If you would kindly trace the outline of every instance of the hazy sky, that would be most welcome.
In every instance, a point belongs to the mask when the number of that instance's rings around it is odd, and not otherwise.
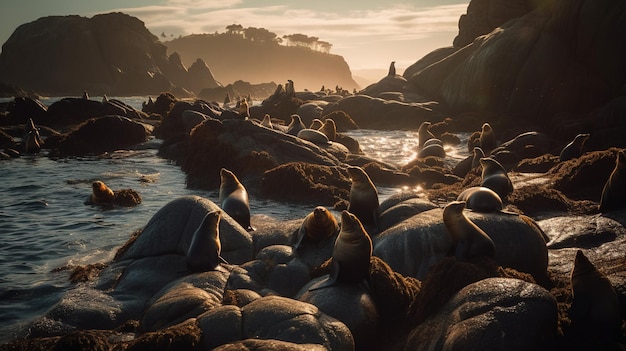
[[[352,70],[375,68],[387,69],[389,62],[395,61],[399,72],[435,48],[450,46],[458,31],[458,19],[466,10],[469,0],[425,0],[399,1],[363,0],[357,1],[331,0],[175,0],[4,0],[0,16],[0,43],[4,43],[18,26],[48,15],[68,15],[72,14],[90,17],[95,14],[120,11],[137,17],[145,23],[147,28],[162,40],[189,34],[224,32],[226,26],[235,23],[240,24],[244,27],[263,27],[279,35],[302,33],[333,44],[331,53],[343,56]],[[163,31],[168,38],[160,38]]]

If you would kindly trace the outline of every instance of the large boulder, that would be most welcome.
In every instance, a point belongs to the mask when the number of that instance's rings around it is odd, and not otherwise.
[[[417,350],[446,349],[465,349],[518,350],[542,349],[557,336],[557,306],[555,298],[541,286],[520,280],[508,278],[488,278],[469,285],[460,291],[437,313],[419,325],[410,333],[404,349]]]
[[[374,237],[373,242],[374,247],[373,254],[383,259],[396,271],[402,274],[420,279],[424,278],[431,267],[445,257],[453,246],[453,241],[443,222],[443,209],[437,208],[419,213],[398,223]],[[543,283],[547,278],[548,254],[543,232],[531,218],[525,216],[506,213],[480,213],[465,210],[467,217],[485,232],[494,242],[496,249],[495,260],[500,265],[533,275],[536,280]]]
[[[423,121],[440,122],[446,117],[442,114],[433,110],[438,104],[434,102],[426,103],[406,103],[390,100],[386,100],[363,95],[348,96],[336,103],[328,105],[324,110],[323,115],[338,111],[343,111],[351,117],[360,128],[373,129],[417,129]]]
[[[444,58],[420,70],[411,70],[411,76],[404,76],[422,93],[450,107],[453,113],[478,112],[507,126],[533,125],[550,130],[557,134],[567,130],[567,138],[582,132],[594,134],[594,122],[585,117],[590,112],[606,104],[613,97],[621,95],[625,80],[623,63],[626,54],[616,43],[624,41],[623,21],[613,14],[626,10],[626,4],[621,2],[578,0],[574,1],[557,1],[541,5],[525,15],[509,21]],[[578,116],[584,118],[574,126],[563,127]],[[623,127],[623,120],[611,120],[611,127]]]
[[[90,119],[75,127],[75,129],[65,134],[59,136],[59,140],[54,146],[56,150],[50,155],[57,156],[68,156],[98,154],[114,151],[120,149],[127,148],[140,143],[146,141],[152,130],[151,126],[135,122],[125,117],[113,115]],[[49,143],[48,147],[54,147]]]

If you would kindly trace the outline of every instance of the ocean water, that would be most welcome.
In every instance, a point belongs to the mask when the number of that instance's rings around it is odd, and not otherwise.
[[[185,175],[178,166],[156,155],[160,141],[153,139],[130,150],[121,150],[97,157],[78,157],[53,160],[42,154],[0,162],[0,291],[0,344],[22,335],[32,320],[46,313],[72,285],[68,280],[70,268],[80,265],[109,261],[117,250],[135,230],[142,228],[159,209],[172,200],[185,195],[199,195],[217,202],[217,190],[209,191],[186,188]],[[363,150],[368,156],[401,166],[416,156],[417,131],[384,131],[360,130],[349,133],[359,141]],[[106,210],[99,207],[83,204],[91,192],[91,182],[101,180],[114,190],[132,188],[142,195],[142,204],[132,208],[117,208]],[[253,215],[262,214],[281,220],[301,218],[312,209],[306,207],[251,198],[251,211]],[[467,155],[464,142],[457,146],[446,146],[448,154],[447,161],[451,166]],[[140,109],[145,97],[119,98]],[[381,201],[399,189],[379,188]],[[48,106],[55,99],[43,99]]]

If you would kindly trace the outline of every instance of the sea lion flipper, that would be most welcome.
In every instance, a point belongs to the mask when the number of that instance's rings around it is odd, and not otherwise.
[[[328,277],[328,278],[322,281],[316,283],[311,286],[308,290],[308,291],[312,291],[321,289],[333,286],[337,284],[337,278],[339,274],[339,265],[334,259],[331,263],[331,272]]]

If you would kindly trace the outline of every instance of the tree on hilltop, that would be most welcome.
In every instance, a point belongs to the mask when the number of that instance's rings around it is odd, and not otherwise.
[[[267,29],[263,28],[248,27],[248,28],[243,29],[244,38],[248,39],[252,41],[260,42],[265,43],[278,42],[283,41],[279,38],[278,38],[276,33],[271,32]]]
[[[304,34],[297,33],[297,34],[284,35],[283,38],[286,39],[286,46],[296,46],[307,47],[313,50],[320,51],[325,53],[329,53],[332,46],[329,42],[324,41],[320,41],[318,37],[308,36]]]
[[[242,25],[238,24],[234,24],[226,26],[227,32],[229,34],[235,34],[242,35],[243,27]]]

